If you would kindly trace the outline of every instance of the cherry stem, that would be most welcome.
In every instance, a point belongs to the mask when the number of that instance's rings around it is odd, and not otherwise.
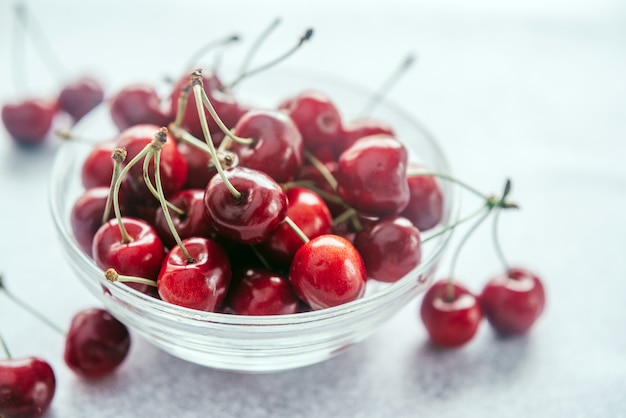
[[[210,41],[197,50],[190,58],[188,61],[184,71],[188,71],[197,66],[197,64],[201,57],[211,50],[212,50],[218,47],[224,47],[232,43],[240,41],[240,36],[236,34],[230,35],[225,37]]]
[[[157,188],[158,196],[168,227],[188,264],[195,262],[195,258],[191,257],[188,251],[184,245],[174,225],[169,212],[163,190],[160,172],[160,157],[161,149],[156,149],[153,155],[155,166],[155,179]],[[163,131],[159,131],[158,135]]]
[[[348,220],[356,216],[358,212],[353,208],[348,208],[342,213],[335,218],[334,218],[332,223],[333,227],[335,227],[347,220]]]
[[[185,115],[186,109],[188,102],[189,94],[191,89],[191,85],[192,84],[188,83],[181,89],[181,93],[178,99],[177,104],[177,111],[175,119],[173,123],[174,126],[179,127],[181,126]]]
[[[455,229],[458,226],[474,218],[486,210],[489,211],[490,209],[488,204],[485,204],[478,209],[474,212],[450,224],[444,226],[435,232],[422,239],[422,244],[423,244],[437,237],[442,235],[448,231]]]
[[[113,193],[114,189],[110,186],[114,185],[119,177],[122,163],[124,162],[127,156],[127,152],[125,148],[116,148],[112,154],[111,158],[113,159],[113,172],[108,194],[102,219],[102,225],[108,221],[110,215],[111,205],[114,198]]]
[[[194,147],[210,155],[212,154],[209,147],[205,142],[200,140],[182,128],[174,126],[172,123],[170,126],[170,133],[178,140]],[[235,161],[234,154],[228,151],[223,151],[218,148],[216,152],[222,168],[228,168],[232,167]]]
[[[309,27],[305,32],[300,38],[297,44],[283,54],[268,62],[260,66],[247,71],[238,75],[232,82],[225,87],[225,90],[231,90],[240,82],[244,79],[252,75],[256,74],[265,70],[279,63],[284,60],[290,56],[296,51],[307,41],[312,37],[313,33],[313,29]]]
[[[158,287],[156,281],[148,279],[142,277],[123,275],[118,274],[114,269],[110,268],[104,272],[105,279],[111,282],[133,283],[149,285],[154,287]]]
[[[18,297],[8,290],[4,284],[2,276],[0,276],[0,291],[4,292],[5,295],[16,304],[25,310],[55,331],[64,336],[65,336],[65,331],[56,324],[51,321],[45,316]]]
[[[196,106],[205,140],[209,148],[212,160],[222,180],[227,188],[237,201],[241,199],[242,195],[232,184],[228,179],[218,159],[217,153],[210,134],[202,100],[203,87],[202,86],[202,78],[200,74],[200,70],[196,70],[191,76]]]
[[[0,333],[0,346],[5,354],[6,358],[10,359],[8,360],[12,359],[12,356],[10,351],[2,335]]]
[[[302,231],[300,227],[288,216],[285,216],[285,221],[289,226],[298,236],[305,244],[310,241],[306,234]]]
[[[241,64],[239,71],[239,77],[247,71],[253,58],[255,54],[260,48],[260,47],[274,30],[278,27],[281,22],[281,19],[277,17],[271,22],[257,38],[253,45],[249,49]]]
[[[250,247],[256,256],[263,265],[267,270],[273,270],[272,267],[266,259],[260,252],[256,246],[252,245]]]
[[[494,246],[496,254],[502,265],[507,273],[509,270],[509,264],[504,254],[499,238],[498,228],[499,222],[499,218],[501,211],[501,207],[496,207],[493,219],[492,230],[492,234]],[[505,200],[511,189],[511,182],[508,178],[503,192],[500,202],[504,203]]]
[[[389,77],[380,87],[377,92],[372,95],[359,114],[362,116],[370,115],[373,110],[391,90],[391,89],[408,70],[412,66],[416,59],[413,54],[409,54]]]
[[[149,164],[153,159],[155,152],[151,152],[144,158],[143,167],[143,175],[144,181],[148,189],[155,198],[160,201],[160,199],[158,191],[152,183],[149,174]],[[172,203],[166,200],[165,202],[168,208],[169,208],[180,216],[185,216],[185,211],[172,204]]]
[[[491,198],[475,188],[466,183],[459,179],[444,173],[436,172],[426,170],[416,169],[411,169],[407,171],[407,177],[418,177],[423,176],[434,177],[450,181],[459,185],[482,199],[486,201]]]
[[[305,158],[315,167],[329,184],[333,190],[337,190],[338,185],[337,181],[332,174],[328,169],[325,164],[320,161],[317,157],[307,150],[305,150],[304,153]]]

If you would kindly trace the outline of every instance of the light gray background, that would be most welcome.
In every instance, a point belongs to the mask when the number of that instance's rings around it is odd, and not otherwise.
[[[499,192],[506,177],[513,178],[513,195],[523,210],[502,216],[502,241],[511,260],[535,269],[545,279],[548,295],[547,310],[528,337],[499,340],[485,323],[474,341],[459,350],[440,352],[429,345],[417,315],[418,299],[408,306],[369,339],[336,358],[321,364],[278,374],[248,375],[211,370],[178,360],[136,338],[127,361],[114,376],[99,382],[83,382],[69,372],[62,362],[63,339],[0,296],[0,330],[16,356],[39,355],[55,367],[59,386],[48,417],[113,417],[130,416],[301,417],[336,416],[367,417],[527,417],[626,417],[626,264],[624,254],[626,239],[626,4],[620,0],[530,1],[308,1],[120,1],[93,2],[32,0],[28,3],[61,57],[76,74],[91,70],[103,79],[111,92],[132,81],[156,81],[166,74],[178,74],[185,59],[201,42],[237,31],[250,40],[274,18],[281,15],[284,23],[258,54],[259,60],[285,48],[309,25],[317,29],[313,41],[287,65],[317,69],[375,88],[408,52],[419,53],[419,63],[392,91],[389,97],[419,117],[439,137],[457,175],[486,192]],[[50,140],[45,148],[27,154],[16,148],[3,130],[0,137],[0,269],[9,287],[61,324],[67,324],[77,310],[97,303],[75,280],[58,246],[47,206],[48,173],[58,141]],[[458,277],[475,291],[498,269],[487,227],[475,236],[459,260]],[[12,76],[11,50],[14,21],[9,0],[0,3],[0,99],[4,102],[21,93]],[[31,92],[55,94],[56,80],[28,46],[26,77]],[[244,48],[237,48],[227,57],[236,63]],[[477,203],[467,198],[466,209]]]

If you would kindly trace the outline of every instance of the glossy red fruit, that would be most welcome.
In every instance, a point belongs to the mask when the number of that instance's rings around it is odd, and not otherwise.
[[[73,317],[66,337],[64,359],[69,368],[82,377],[92,379],[103,377],[112,373],[126,358],[130,348],[130,335],[126,326],[113,317],[106,309],[93,308],[81,311]]]
[[[281,275],[273,272],[262,269],[249,269],[242,273],[242,277],[234,278],[233,283],[227,297],[227,312],[240,315],[269,315],[292,314],[298,312],[300,301],[294,292],[287,277]]]
[[[92,247],[93,259],[102,270],[113,268],[120,274],[141,277],[152,280],[156,280],[165,256],[165,249],[155,230],[146,222],[135,218],[123,217],[122,221],[132,240],[128,242],[123,242],[117,219],[113,219],[104,224],[99,228],[94,237]],[[131,287],[144,293],[148,291],[148,284],[126,283]]]
[[[15,103],[8,103],[3,105],[1,113],[3,123],[6,129],[14,140],[19,144],[26,145],[37,145],[43,142],[51,128],[54,116],[57,110],[55,102],[43,99],[30,99]]]
[[[171,109],[167,106],[163,106],[160,98],[156,90],[153,86],[145,84],[134,84],[126,87],[121,90],[111,99],[110,106],[110,111],[112,119],[117,128],[121,131],[138,124],[150,124],[160,126],[167,126],[173,119]]]
[[[193,237],[205,237],[209,238],[214,233],[211,227],[210,222],[204,211],[204,189],[188,189],[175,193],[168,201],[185,213],[181,215],[169,209],[169,211],[172,222],[181,240]],[[165,246],[169,248],[173,247],[176,243],[166,219],[163,209],[159,207],[156,212],[154,226]]]
[[[332,217],[323,199],[316,193],[309,189],[301,187],[287,189],[286,194],[288,202],[287,215],[302,231],[310,239],[323,235],[332,233]],[[288,266],[299,248],[304,244],[302,240],[287,223],[281,223],[267,240],[259,246],[259,250],[273,263],[284,266]]]
[[[330,98],[324,94],[318,91],[304,91],[295,97],[287,100],[279,105],[279,109],[284,109],[297,126],[301,134],[306,148],[311,149],[326,145],[334,145],[337,140],[341,137],[342,131],[341,117],[336,107]]]
[[[403,277],[421,262],[421,237],[419,231],[407,218],[396,216],[377,221],[365,228],[357,234],[354,243],[364,261],[368,277],[385,282],[394,282]]]
[[[242,194],[238,200],[228,189],[219,174],[213,177],[206,188],[204,200],[205,211],[210,220],[213,227],[217,232],[227,238],[240,243],[249,244],[258,244],[268,239],[281,222],[285,219],[287,211],[287,198],[280,185],[267,175],[259,171],[241,167],[237,167],[226,171],[226,176],[236,190]]]
[[[324,199],[332,215],[337,216],[344,212],[347,208],[341,202],[340,198],[336,191],[328,181],[326,180],[317,167],[312,164],[308,163],[302,166],[297,177],[298,180],[305,180],[312,181],[314,185],[323,191],[326,196],[332,196],[328,199]],[[329,159],[328,155],[323,159],[316,155],[318,159],[322,162],[330,174],[335,178],[338,167],[338,162],[333,159]],[[339,199],[339,201],[331,199],[333,198]]]
[[[239,156],[240,164],[246,167],[264,172],[279,183],[287,182],[293,180],[303,162],[303,143],[301,135],[293,121],[283,112],[272,110],[252,110],[243,115],[233,129],[235,135],[244,138],[253,138],[251,146],[234,142],[231,150]]]
[[[356,300],[364,294],[367,277],[363,261],[358,251],[348,240],[336,235],[323,235],[309,241],[297,250],[290,268],[289,278],[297,295],[313,309],[321,309],[336,306]]]
[[[395,137],[395,133],[391,125],[381,120],[370,118],[361,118],[349,122],[343,128],[341,140],[337,142],[336,149],[338,155],[359,139],[368,136],[382,134],[393,137]]]
[[[183,188],[186,189],[205,189],[210,179],[218,172],[212,162],[211,154],[203,150],[200,150],[195,147],[183,142],[178,142],[178,147],[179,151],[183,156],[187,162],[188,172],[187,179]],[[223,138],[223,133],[216,133],[212,135],[213,142],[216,144],[220,143]],[[236,166],[239,161],[235,161],[231,166]]]
[[[422,232],[430,229],[437,225],[441,222],[443,215],[443,193],[435,177],[429,176],[409,175],[407,179],[410,192],[410,199],[408,204],[401,214],[403,216],[407,218]],[[422,166],[411,164],[409,169],[412,171],[427,170]]]
[[[168,133],[167,139],[160,152],[160,165],[161,183],[166,197],[182,189],[187,179],[187,163],[184,157],[179,151],[176,142]],[[145,146],[151,143],[155,134],[161,127],[149,124],[140,124],[127,129],[119,134],[115,147],[125,147],[127,155],[124,166],[143,150]],[[132,167],[123,181],[127,185],[133,201],[143,205],[158,201],[150,192],[145,183],[143,175],[143,160]],[[150,161],[148,170],[152,185],[156,187],[154,171],[154,161]]]
[[[96,79],[89,77],[82,77],[65,86],[61,91],[58,98],[58,104],[60,108],[71,116],[76,123],[103,101],[104,97],[104,90],[101,84]]]
[[[212,312],[219,309],[225,297],[232,274],[229,260],[223,249],[215,242],[209,239],[196,237],[184,240],[183,244],[193,259],[193,263],[187,260],[178,246],[174,247],[168,255],[165,260],[158,278],[158,291],[161,299],[173,304],[199,310]]]
[[[480,303],[487,319],[497,332],[504,335],[513,335],[524,334],[531,328],[543,311],[545,306],[545,291],[541,280],[536,274],[524,268],[515,267],[491,279],[485,286],[480,296]]]
[[[93,148],[84,161],[81,167],[81,181],[84,188],[86,189],[103,186],[109,186],[111,182],[113,171],[113,164],[112,155],[116,147],[115,142],[111,141],[98,144]]]
[[[461,284],[454,282],[450,291],[448,280],[440,280],[432,285],[423,298],[420,311],[422,320],[432,342],[439,347],[450,348],[462,346],[473,338],[477,331],[483,316],[479,303],[476,297]]]
[[[338,193],[348,204],[365,216],[384,217],[399,214],[409,204],[410,194],[406,174],[408,157],[406,149],[402,144],[392,137],[384,135],[375,135],[359,139],[339,157],[339,166],[337,171]]]
[[[52,401],[56,387],[56,379],[52,368],[46,361],[33,357],[21,359],[0,359],[0,416],[8,418],[26,418],[42,416],[48,409]]]

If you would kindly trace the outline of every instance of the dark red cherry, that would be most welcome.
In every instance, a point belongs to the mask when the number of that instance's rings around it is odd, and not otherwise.
[[[514,267],[505,272],[494,277],[486,284],[480,296],[480,302],[486,318],[498,333],[505,335],[513,335],[524,334],[531,328],[543,311],[545,306],[545,290],[540,278],[532,272],[524,268]]]
[[[306,148],[313,149],[325,145],[334,145],[337,140],[341,137],[342,131],[341,117],[336,107],[329,97],[322,93],[317,91],[304,91],[295,97],[287,100],[279,105],[279,109],[284,109],[294,122],[300,131]]]
[[[163,105],[158,94],[153,86],[145,84],[135,84],[125,87],[120,91],[111,99],[110,106],[110,111],[112,119],[116,126],[121,131],[138,124],[150,124],[160,126],[167,126],[173,119],[170,108]]]
[[[287,189],[286,194],[288,202],[287,215],[302,231],[309,239],[332,233],[332,219],[329,210],[322,198],[317,194],[309,189],[301,187]],[[266,257],[273,263],[281,265],[289,265],[295,253],[303,244],[302,240],[287,223],[281,223],[272,234],[259,248]]]
[[[124,361],[129,351],[131,342],[129,332],[125,325],[112,316],[106,309],[93,308],[81,311],[73,317],[66,337],[64,359],[69,368],[83,378],[99,378],[110,374]]]
[[[160,169],[163,191],[166,197],[182,189],[187,179],[187,164],[185,158],[179,151],[176,143],[168,133],[167,140],[160,151]],[[127,155],[124,165],[128,163],[148,145],[153,141],[155,133],[161,128],[155,125],[144,124],[136,125],[121,132],[116,143],[116,147],[125,147]],[[143,175],[143,160],[132,167],[123,181],[128,185],[129,190],[132,194],[132,200],[139,203],[156,202],[156,198],[151,194],[145,183]],[[156,187],[154,172],[154,162],[151,161],[148,170],[152,185]]]
[[[62,89],[59,95],[58,102],[59,107],[73,118],[76,123],[104,100],[104,90],[100,83],[96,79],[89,77],[84,77],[78,79],[67,85]]]
[[[440,280],[432,285],[423,297],[420,311],[422,320],[432,342],[439,347],[451,348],[463,345],[472,339],[476,333],[482,319],[482,312],[477,298],[463,286],[459,283],[453,282],[449,288],[449,280]]]
[[[112,155],[116,147],[115,142],[111,141],[98,144],[93,148],[84,161],[81,167],[81,180],[83,187],[87,189],[95,187],[105,186],[109,186],[111,182],[113,171],[113,167],[114,163],[112,159]]]
[[[349,148],[341,154],[336,177],[338,182],[338,192],[347,203],[365,216],[384,217],[400,213],[408,205],[410,194],[406,176],[407,164],[407,152],[404,146],[392,137],[384,135],[375,135],[359,139]]]
[[[207,152],[183,142],[179,142],[178,147],[179,151],[184,157],[187,162],[188,172],[186,183],[183,187],[185,189],[205,189],[210,180],[217,171],[213,164],[211,155]],[[224,134],[220,132],[212,134],[213,142],[217,145],[223,140]]]
[[[395,133],[391,125],[381,120],[370,118],[361,118],[352,121],[345,125],[341,136],[341,140],[337,142],[336,150],[338,155],[359,139],[368,136],[381,134],[393,137],[395,137]]]
[[[368,226],[357,234],[354,243],[364,261],[368,277],[385,282],[394,282],[403,277],[421,262],[421,239],[419,231],[407,218],[396,216],[380,220]]]
[[[174,226],[181,240],[193,237],[209,237],[213,233],[209,220],[204,211],[204,189],[188,189],[175,193],[168,201],[185,213],[181,215],[171,210],[169,212]],[[173,247],[176,243],[166,219],[163,209],[159,207],[156,212],[154,226],[165,246],[169,248]]]
[[[267,175],[259,171],[241,167],[236,167],[225,172],[227,178],[235,189],[241,194],[240,198],[235,198],[219,175],[215,175],[209,183],[205,191],[204,203],[206,212],[214,229],[220,234],[229,239],[246,244],[257,244],[267,240],[272,233],[285,218],[287,211],[287,198],[280,185]]]
[[[234,314],[245,315],[269,315],[292,314],[298,312],[300,302],[298,298],[295,294],[287,277],[278,274],[273,272],[261,269],[248,269],[243,272],[241,277],[234,278],[233,283],[227,297],[227,306],[226,311]]]
[[[215,242],[209,239],[195,237],[184,240],[183,244],[193,259],[190,263],[183,254],[179,246],[174,247],[167,256],[158,277],[158,292],[163,301],[193,309],[212,312],[217,310],[221,305],[225,297],[232,273],[228,257],[222,248]]]
[[[55,102],[43,99],[29,99],[20,102],[12,103],[7,103],[2,106],[1,114],[3,123],[6,129],[14,140],[19,144],[26,145],[37,145],[43,142],[51,128],[54,116],[57,109]]]
[[[48,409],[52,401],[56,387],[56,379],[52,368],[46,361],[33,357],[21,359],[0,359],[0,416],[8,418],[28,418],[42,416]]]
[[[403,216],[407,218],[422,232],[432,228],[441,222],[443,215],[443,194],[435,177],[429,176],[409,175],[407,178],[410,194],[410,199],[408,204],[401,214]],[[410,171],[426,170],[424,167],[413,164],[410,164]]]
[[[301,168],[297,177],[298,180],[310,180],[317,187],[327,195],[333,198],[340,199],[340,198],[333,186],[327,181],[316,166],[307,162]],[[336,200],[328,199],[324,199],[332,215],[337,216],[344,212],[346,209],[345,205]],[[316,156],[324,165],[333,178],[335,177],[338,167],[338,162],[333,159],[320,159],[318,155]]]
[[[359,298],[364,294],[366,281],[366,271],[362,258],[354,246],[348,240],[336,235],[322,235],[311,240],[299,248],[294,257],[290,269],[289,278],[297,295],[313,309],[321,309],[335,306],[350,302]]]
[[[233,132],[236,136],[253,139],[253,144],[247,145],[234,142],[231,150],[239,156],[240,164],[246,167],[264,172],[280,183],[293,180],[303,162],[303,146],[302,137],[293,121],[283,112],[272,110],[252,110],[243,115],[235,126]]]
[[[115,269],[119,274],[141,277],[152,280],[156,280],[165,256],[165,249],[155,230],[147,223],[139,219],[124,217],[122,221],[131,239],[130,243],[123,241],[117,219],[113,219],[102,225],[95,234],[92,246],[93,257],[97,265],[104,270],[111,268]],[[144,293],[148,291],[148,284],[126,283],[131,287]]]

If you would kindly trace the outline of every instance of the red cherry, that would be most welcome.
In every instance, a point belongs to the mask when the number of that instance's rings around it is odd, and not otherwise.
[[[352,121],[345,125],[341,136],[341,140],[337,142],[336,149],[338,155],[359,139],[368,136],[382,134],[393,137],[395,137],[395,133],[392,127],[388,123],[372,118],[360,118]]]
[[[370,225],[357,234],[354,244],[363,258],[368,277],[385,282],[394,282],[403,277],[421,262],[421,238],[418,230],[407,218],[397,216],[380,220]]]
[[[462,285],[454,282],[450,291],[448,280],[440,280],[432,285],[423,298],[420,311],[422,320],[431,340],[435,345],[446,348],[458,347],[470,341],[476,333],[482,319],[482,312],[477,298]]]
[[[170,109],[162,106],[161,99],[153,86],[142,84],[134,84],[124,88],[113,97],[110,103],[110,112],[114,123],[120,131],[124,130],[138,124],[150,124],[159,126],[167,126],[169,122],[173,120]]]
[[[514,335],[526,333],[532,326],[544,310],[545,304],[545,290],[539,277],[527,269],[516,267],[491,279],[484,288],[480,296],[480,303],[487,319],[497,332],[504,335]]]
[[[348,240],[336,235],[322,235],[311,240],[299,248],[294,257],[290,269],[289,278],[297,295],[313,309],[321,309],[339,305],[350,302],[359,298],[364,294],[367,277],[363,261],[358,251]]]
[[[212,230],[209,219],[207,217],[204,210],[204,190],[198,189],[188,189],[176,193],[168,201],[185,213],[180,215],[171,210],[169,212],[174,226],[181,240],[193,237],[210,237]],[[173,247],[176,243],[161,207],[159,207],[156,212],[154,223],[154,227],[165,245],[169,248]]]
[[[414,176],[409,175],[407,179],[410,192],[410,199],[408,204],[401,215],[407,218],[422,232],[432,228],[441,222],[443,215],[443,194],[435,177],[431,176],[422,176],[418,175]],[[409,169],[412,171],[423,169],[423,167],[411,164]]]
[[[75,122],[81,119],[104,100],[104,91],[101,85],[96,79],[89,77],[83,77],[65,86],[59,94],[58,103],[60,108],[70,115],[71,115]]]
[[[227,288],[231,278],[231,269],[229,260],[223,249],[214,241],[204,238],[195,238],[184,239],[183,244],[193,259],[191,262],[187,260],[179,246],[174,247],[165,260],[158,278],[158,291],[162,300],[181,306],[193,309],[212,312],[218,309],[226,295]]]
[[[406,174],[407,164],[407,150],[400,142],[393,138],[385,135],[375,135],[359,139],[349,148],[340,155],[336,179],[338,183],[338,192],[348,204],[364,215],[375,217],[383,217],[398,214],[406,207],[409,201],[410,195]]]
[[[146,222],[135,218],[123,217],[122,221],[131,239],[131,242],[124,242],[117,219],[113,219],[102,225],[93,238],[92,251],[94,260],[99,267],[104,270],[111,268],[121,274],[141,277],[152,280],[156,280],[165,256],[165,249],[155,230]],[[144,293],[148,291],[149,285],[134,283],[126,283],[130,286]]]
[[[83,186],[87,189],[102,186],[109,186],[111,182],[113,171],[113,164],[112,155],[116,147],[115,142],[104,142],[95,146],[84,161],[81,167],[81,181]]]
[[[280,223],[285,219],[287,208],[287,198],[280,185],[267,175],[259,171],[241,167],[236,167],[225,172],[227,178],[235,189],[242,195],[239,199],[235,198],[218,174],[213,177],[206,188],[204,197],[205,211],[209,218],[214,229],[220,234],[239,243],[250,244],[257,244],[267,240]]]
[[[341,117],[337,109],[329,97],[322,93],[317,91],[305,91],[293,98],[285,101],[278,108],[285,110],[294,122],[300,131],[306,148],[313,149],[325,145],[333,145],[340,137],[342,133]]]
[[[52,101],[41,99],[31,99],[16,103],[8,103],[2,106],[2,120],[8,132],[18,144],[27,145],[36,145],[42,143],[46,137],[52,125],[53,118],[56,112],[56,103]]]
[[[178,149],[187,162],[188,170],[187,179],[183,189],[205,189],[210,180],[217,171],[212,162],[212,158],[210,153],[200,150],[195,147],[183,142],[178,142]],[[213,141],[216,146],[222,141],[224,134],[220,132],[212,134]]]
[[[42,416],[48,409],[52,401],[56,387],[56,379],[52,368],[46,361],[33,357],[21,359],[0,359],[0,416],[10,418],[26,418]]]
[[[279,182],[287,182],[293,180],[303,162],[303,146],[302,137],[296,126],[290,118],[282,112],[269,110],[254,110],[248,112],[241,117],[233,130],[234,135],[243,138],[252,138],[254,142],[250,145],[246,145],[235,142],[231,148],[239,157],[240,164],[246,167],[264,172]]]
[[[288,202],[287,215],[302,231],[309,239],[332,233],[332,219],[329,210],[322,198],[314,192],[306,188],[300,187],[287,189],[286,194]],[[303,244],[302,240],[287,223],[281,223],[274,232],[259,248],[265,256],[269,258],[271,262],[283,265],[289,265],[295,253]]]
[[[126,326],[113,317],[109,312],[103,309],[92,308],[81,311],[73,317],[66,338],[64,357],[66,364],[76,373],[82,377],[89,378],[100,378],[113,372],[125,359],[130,349],[130,335]]]
[[[243,273],[243,277],[236,278],[229,292],[227,299],[227,312],[242,315],[268,315],[291,314],[298,312],[300,301],[294,292],[288,279],[283,276],[273,272],[261,269],[248,269]]]

